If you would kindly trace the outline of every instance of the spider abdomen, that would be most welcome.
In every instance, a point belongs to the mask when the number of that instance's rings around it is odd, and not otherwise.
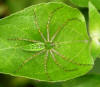
[[[45,49],[45,47],[44,43],[41,43],[37,42],[39,43],[34,43],[23,46],[22,49],[26,51],[40,51],[44,49]]]

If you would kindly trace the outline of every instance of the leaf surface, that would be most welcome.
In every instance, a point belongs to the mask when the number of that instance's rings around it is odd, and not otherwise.
[[[83,16],[80,12],[80,11],[75,8],[70,7],[62,3],[49,3],[47,4],[43,3],[45,4],[34,5],[10,16],[1,20],[0,21],[0,72],[3,73],[7,73],[12,75],[28,77],[36,80],[51,81],[59,81],[68,80],[85,74],[92,68],[93,64],[93,60],[90,54],[90,40],[88,36],[84,17]],[[24,50],[22,49],[24,46],[29,46],[29,43],[30,44],[36,44],[36,46],[31,49],[33,47],[28,47],[28,50]],[[41,46],[37,46],[37,43],[44,43],[45,47],[41,50],[40,51]],[[37,47],[37,51],[34,50],[35,47]]]

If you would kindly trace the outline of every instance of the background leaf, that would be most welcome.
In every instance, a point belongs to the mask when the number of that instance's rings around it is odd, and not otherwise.
[[[100,14],[95,7],[90,1],[89,4],[89,29],[90,35],[92,39],[92,53],[91,53],[94,58],[100,57]]]
[[[70,1],[77,6],[82,7],[88,7],[88,4],[89,0],[71,0]],[[90,0],[96,7],[98,9],[100,9],[100,0]]]
[[[45,1],[45,3],[50,2],[67,2],[69,0],[29,0],[31,1],[27,0],[6,0],[6,4],[8,7],[10,11],[10,13],[13,13],[20,10],[24,9],[26,7],[36,4],[44,3]]]
[[[80,11],[74,8],[73,8],[61,3],[50,3],[46,4],[41,4],[32,6],[26,9],[1,20],[0,21],[0,72],[3,73],[9,73],[9,74],[18,76],[22,76],[38,80],[53,81],[58,81],[67,80],[86,74],[93,66],[93,60],[90,54],[90,40],[87,33],[86,27],[85,20],[83,16],[80,12]],[[45,48],[41,51],[25,51],[21,49],[21,47],[32,43],[38,43],[36,42],[41,42],[45,44]]]
[[[99,84],[100,80],[100,75],[86,75],[82,77],[81,77],[68,81],[64,83],[63,82],[63,87],[100,87],[100,82]]]
[[[98,74],[99,75],[93,74],[88,75],[90,74],[87,75],[73,79],[65,82],[54,83],[40,82],[34,82],[34,86],[37,87],[100,87],[100,75]]]

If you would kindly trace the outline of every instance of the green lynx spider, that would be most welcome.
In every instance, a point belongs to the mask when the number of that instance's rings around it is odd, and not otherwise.
[[[41,37],[44,41],[44,42],[37,41],[33,40],[31,40],[24,38],[13,38],[8,40],[12,40],[25,41],[33,43],[28,45],[27,45],[21,48],[25,51],[35,51],[36,53],[31,56],[32,57],[26,59],[21,65],[15,72],[18,72],[23,66],[34,58],[34,57],[44,53],[46,53],[44,61],[44,69],[46,76],[47,74],[48,80],[52,80],[49,75],[47,69],[48,55],[50,52],[50,56],[51,55],[53,60],[58,67],[62,69],[66,72],[66,71],[69,72],[77,70],[77,68],[75,69],[67,69],[60,64],[59,63],[56,59],[54,53],[59,56],[64,60],[70,63],[81,66],[91,66],[91,64],[82,64],[75,62],[74,61],[69,59],[70,58],[67,58],[63,55],[54,49],[56,48],[56,47],[61,45],[62,44],[67,44],[72,42],[73,41],[58,42],[53,42],[57,35],[63,27],[71,21],[78,20],[76,21],[81,21],[76,18],[74,18],[66,20],[64,24],[58,28],[54,35],[53,34],[52,38],[50,38],[49,25],[52,18],[55,12],[60,9],[64,7],[59,7],[61,8],[58,8],[51,12],[50,17],[49,15],[47,26],[46,25],[47,29],[47,39],[46,39],[40,29],[37,21],[37,18],[36,13],[34,8],[35,23],[35,24],[37,28],[39,33],[40,33]],[[86,42],[88,41],[78,40],[76,41],[79,42]]]

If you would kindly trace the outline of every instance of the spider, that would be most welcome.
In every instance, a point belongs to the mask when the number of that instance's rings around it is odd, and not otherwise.
[[[56,8],[54,11],[52,11],[48,18],[48,21],[46,26],[47,38],[48,39],[46,39],[41,31],[39,26],[38,23],[36,14],[35,10],[36,12],[36,9],[34,9],[34,15],[35,19],[34,19],[36,27],[40,35],[44,42],[37,41],[35,40],[31,40],[24,38],[16,38],[10,39],[8,40],[12,40],[25,41],[33,43],[28,45],[27,45],[21,48],[24,50],[29,51],[35,51],[36,53],[31,56],[32,57],[26,59],[20,66],[16,71],[17,72],[27,63],[33,59],[34,57],[44,53],[46,54],[44,60],[44,69],[46,76],[47,74],[48,80],[52,80],[51,79],[49,75],[47,70],[48,54],[50,54],[52,59],[53,59],[54,63],[61,69],[66,72],[70,71],[68,72],[76,71],[77,69],[78,68],[74,69],[67,69],[60,64],[57,60],[54,54],[58,55],[59,56],[64,60],[68,62],[76,65],[91,66],[91,64],[81,64],[73,61],[66,57],[55,49],[56,47],[62,45],[60,44],[66,43],[64,44],[70,43],[70,41],[68,42],[69,41],[61,42],[54,42],[55,39],[58,34],[61,30],[62,29],[71,21],[72,21],[76,20],[80,22],[80,20],[76,18],[67,19],[63,24],[62,26],[58,27],[57,31],[56,31],[52,37],[50,39],[50,31],[49,26],[52,18],[55,13],[56,12],[60,9],[64,7],[63,6],[61,7]],[[83,40],[77,40],[77,42],[83,42]]]

